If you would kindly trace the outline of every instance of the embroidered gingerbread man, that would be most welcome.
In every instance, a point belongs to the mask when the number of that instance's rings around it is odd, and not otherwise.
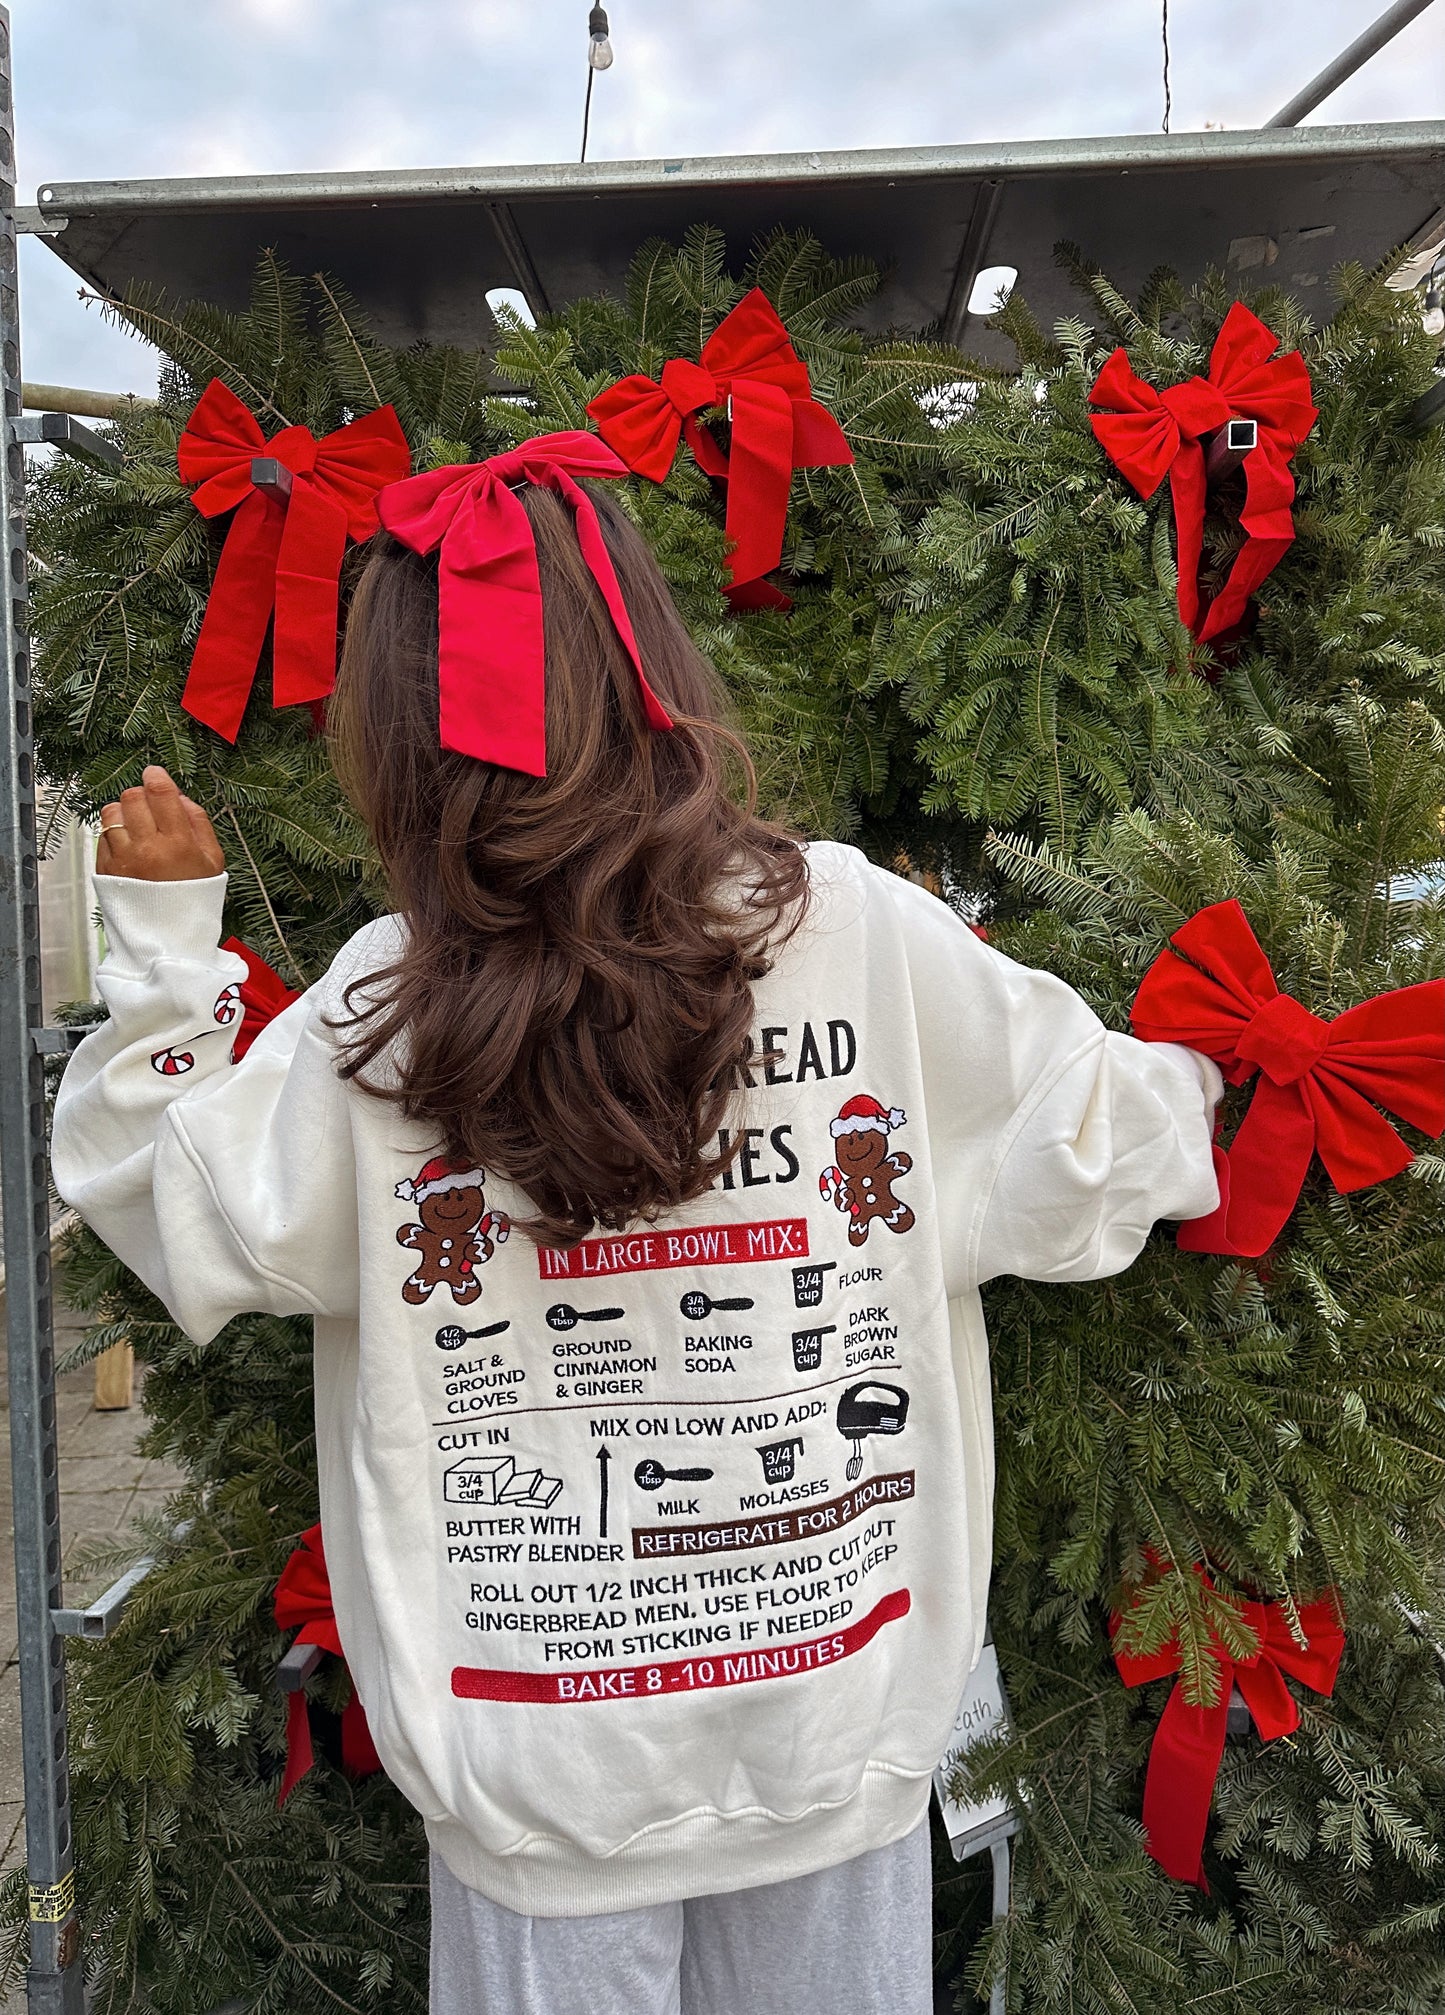
[[[820,1193],[849,1215],[848,1237],[851,1245],[865,1245],[871,1224],[878,1219],[893,1233],[906,1233],[916,1221],[910,1205],[894,1194],[894,1181],[909,1172],[913,1162],[906,1152],[889,1152],[888,1135],[906,1122],[903,1110],[886,1108],[869,1095],[861,1094],[847,1101],[830,1125],[838,1164],[827,1167],[819,1177]]]
[[[492,1258],[496,1245],[508,1239],[511,1226],[506,1214],[486,1209],[483,1170],[455,1171],[440,1157],[427,1162],[415,1177],[396,1185],[395,1195],[415,1206],[420,1222],[398,1227],[397,1243],[418,1255],[416,1266],[402,1288],[402,1299],[415,1306],[426,1303],[435,1289],[446,1286],[455,1304],[468,1305],[483,1293],[477,1269]]]

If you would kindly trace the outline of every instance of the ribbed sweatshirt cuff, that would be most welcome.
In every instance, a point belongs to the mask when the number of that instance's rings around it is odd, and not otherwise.
[[[213,877],[183,881],[153,881],[109,875],[96,875],[95,887],[109,951],[118,966],[140,972],[161,958],[209,958],[217,952],[222,926],[222,913],[228,878],[224,872]]]

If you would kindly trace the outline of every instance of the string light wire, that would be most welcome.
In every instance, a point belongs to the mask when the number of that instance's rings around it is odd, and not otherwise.
[[[585,164],[587,149],[593,88],[596,71],[589,65],[587,74],[581,147],[579,161]]]

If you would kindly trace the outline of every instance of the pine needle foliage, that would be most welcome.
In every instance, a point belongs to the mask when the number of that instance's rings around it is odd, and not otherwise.
[[[1012,2005],[1024,2009],[1437,2010],[1445,1982],[1440,1575],[1445,1232],[1439,1148],[1418,1138],[1414,1168],[1392,1184],[1341,1198],[1316,1165],[1295,1218],[1265,1261],[1214,1260],[1179,1254],[1163,1232],[1122,1278],[1079,1289],[998,1282],[990,1291],[1000,1463],[994,1624],[1015,1710],[1017,1737],[980,1761],[982,1780],[1011,1784],[1027,1809],[1014,1918],[975,1955],[974,1983],[1007,1957]],[[1322,418],[1297,457],[1297,542],[1261,591],[1257,628],[1228,655],[1192,651],[1174,619],[1167,494],[1142,506],[1097,457],[1094,478],[1115,544],[1078,570],[1082,599],[1109,602],[1115,581],[1145,582],[1133,657],[1121,653],[1113,718],[1127,802],[1040,797],[1022,818],[1001,807],[983,849],[1004,882],[998,942],[1071,980],[1116,1028],[1160,940],[1204,903],[1239,898],[1286,989],[1322,1016],[1443,971],[1441,672],[1445,614],[1440,547],[1445,445],[1410,428],[1410,405],[1431,382],[1431,351],[1408,305],[1367,275],[1343,273],[1338,318],[1317,334],[1278,296],[1252,305],[1308,362]],[[1217,1697],[1210,1637],[1249,1653],[1234,1598],[1254,1594],[1292,1606],[1337,1586],[1349,1626],[1343,1678],[1329,1702],[1297,1688],[1304,1719],[1296,1737],[1266,1747],[1252,1735],[1228,1743],[1207,1850],[1210,1898],[1180,1894],[1139,1855],[1138,1805],[1149,1744],[1172,1680],[1126,1694],[1112,1672],[1108,1611],[1144,1578],[1150,1554],[1177,1564],[1128,1615],[1131,1649],[1178,1641],[1186,1698]],[[926,587],[936,596],[940,549],[930,526],[1014,520],[959,571],[1012,590],[1035,634],[1048,619],[1041,582],[1078,552],[1079,518],[1052,495],[1073,454],[1084,468],[1088,385],[1116,339],[1156,385],[1202,370],[1233,290],[1154,282],[1137,309],[1076,262],[1098,314],[1026,353],[1009,442],[1058,435],[1011,464],[989,432],[954,476],[968,500],[934,506],[920,543]],[[1234,550],[1226,492],[1212,501],[1205,566],[1216,580]],[[960,684],[983,679],[979,632],[959,622]],[[1071,604],[1059,621],[1079,632],[1093,619]],[[1226,1126],[1243,1112],[1248,1092],[1228,1095]],[[977,804],[989,788],[962,769]]]
[[[1297,542],[1261,592],[1257,625],[1226,652],[1200,652],[1178,621],[1168,488],[1144,505],[1107,464],[1088,427],[1087,387],[1117,341],[1159,386],[1203,369],[1234,289],[1217,276],[1190,290],[1161,270],[1132,303],[1069,247],[1080,314],[1045,332],[1016,294],[998,318],[1021,362],[1006,376],[913,333],[866,337],[854,325],[877,276],[795,233],[775,233],[734,273],[721,234],[705,225],[640,250],[621,297],[583,300],[529,328],[506,314],[473,351],[385,348],[336,285],[262,261],[246,315],[137,297],[117,310],[168,355],[159,407],[116,424],[120,471],[57,461],[35,485],[40,730],[47,776],[91,812],[155,755],[213,808],[233,866],[231,925],[298,984],[385,898],[304,710],[272,712],[265,667],[234,752],[177,705],[223,532],[200,521],[175,477],[175,439],[205,379],[220,374],[270,432],[299,419],[321,432],[390,399],[422,466],[494,451],[544,429],[585,426],[587,400],[617,377],[693,356],[749,285],[765,287],[856,450],[856,466],[795,476],[784,564],[794,611],[733,617],[720,594],[725,498],[683,450],[665,483],[630,482],[626,496],[755,743],[768,808],[938,874],[1008,953],[1060,972],[1116,1027],[1162,938],[1205,902],[1241,899],[1284,987],[1323,1015],[1445,967],[1445,444],[1408,418],[1431,379],[1431,345],[1377,276],[1343,272],[1336,318],[1318,331],[1277,291],[1250,303],[1308,361],[1322,418],[1295,460]],[[1085,1288],[997,1283],[989,1290],[999,1457],[994,1618],[1015,1732],[975,1758],[972,1782],[1006,1787],[1022,1812],[1012,1916],[991,1930],[985,1881],[940,1867],[939,1965],[970,2009],[1005,1963],[1014,2015],[1436,2015],[1445,1987],[1445,1671],[1440,1529],[1445,1500],[1445,1154],[1424,1141],[1408,1175],[1345,1199],[1316,1171],[1276,1251],[1257,1263],[1181,1255],[1162,1229],[1129,1275]],[[270,1592],[316,1502],[306,1326],[249,1316],[199,1352],[88,1232],[70,1234],[68,1290],[94,1322],[84,1350],[129,1335],[146,1363],[147,1444],[189,1479],[145,1543],[160,1560],[114,1640],[73,1651],[76,1830],[97,2010],[403,2010],[425,2006],[426,1864],[419,1824],[383,1779],[355,1785],[325,1762],[275,1811],[283,1732]],[[1126,1693],[1109,1658],[1108,1616],[1154,1554],[1178,1565],[1129,1616],[1137,1649],[1178,1637],[1188,1698],[1213,1698],[1212,1636],[1248,1656],[1243,1595],[1298,1605],[1334,1584],[1349,1622],[1346,1659],[1333,1700],[1303,1693],[1296,1737],[1229,1741],[1208,1842],[1209,1896],[1171,1884],[1143,1854],[1139,1795],[1168,1681]],[[1211,496],[1205,585],[1218,582],[1236,550],[1238,495]],[[318,1716],[342,1703],[335,1669],[314,1684]]]

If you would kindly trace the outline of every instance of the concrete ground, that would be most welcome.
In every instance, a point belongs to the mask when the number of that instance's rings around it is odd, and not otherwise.
[[[88,1366],[58,1381],[57,1408],[65,1602],[80,1607],[99,1594],[113,1576],[77,1574],[73,1564],[86,1549],[121,1532],[140,1510],[158,1508],[166,1492],[178,1486],[179,1474],[163,1464],[138,1456],[134,1447],[145,1420],[140,1407],[141,1372],[137,1371],[135,1403],[129,1411],[97,1412],[93,1405],[93,1368]],[[4,1558],[0,1566],[0,1791],[0,1869],[24,1859],[24,1825],[15,1595],[9,1459],[8,1380],[0,1394],[0,1521]],[[57,1305],[57,1358],[73,1344],[81,1327],[79,1319]],[[0,2000],[0,2015],[22,2015],[24,1991]],[[4,1328],[0,1322],[0,1366],[4,1361]]]

